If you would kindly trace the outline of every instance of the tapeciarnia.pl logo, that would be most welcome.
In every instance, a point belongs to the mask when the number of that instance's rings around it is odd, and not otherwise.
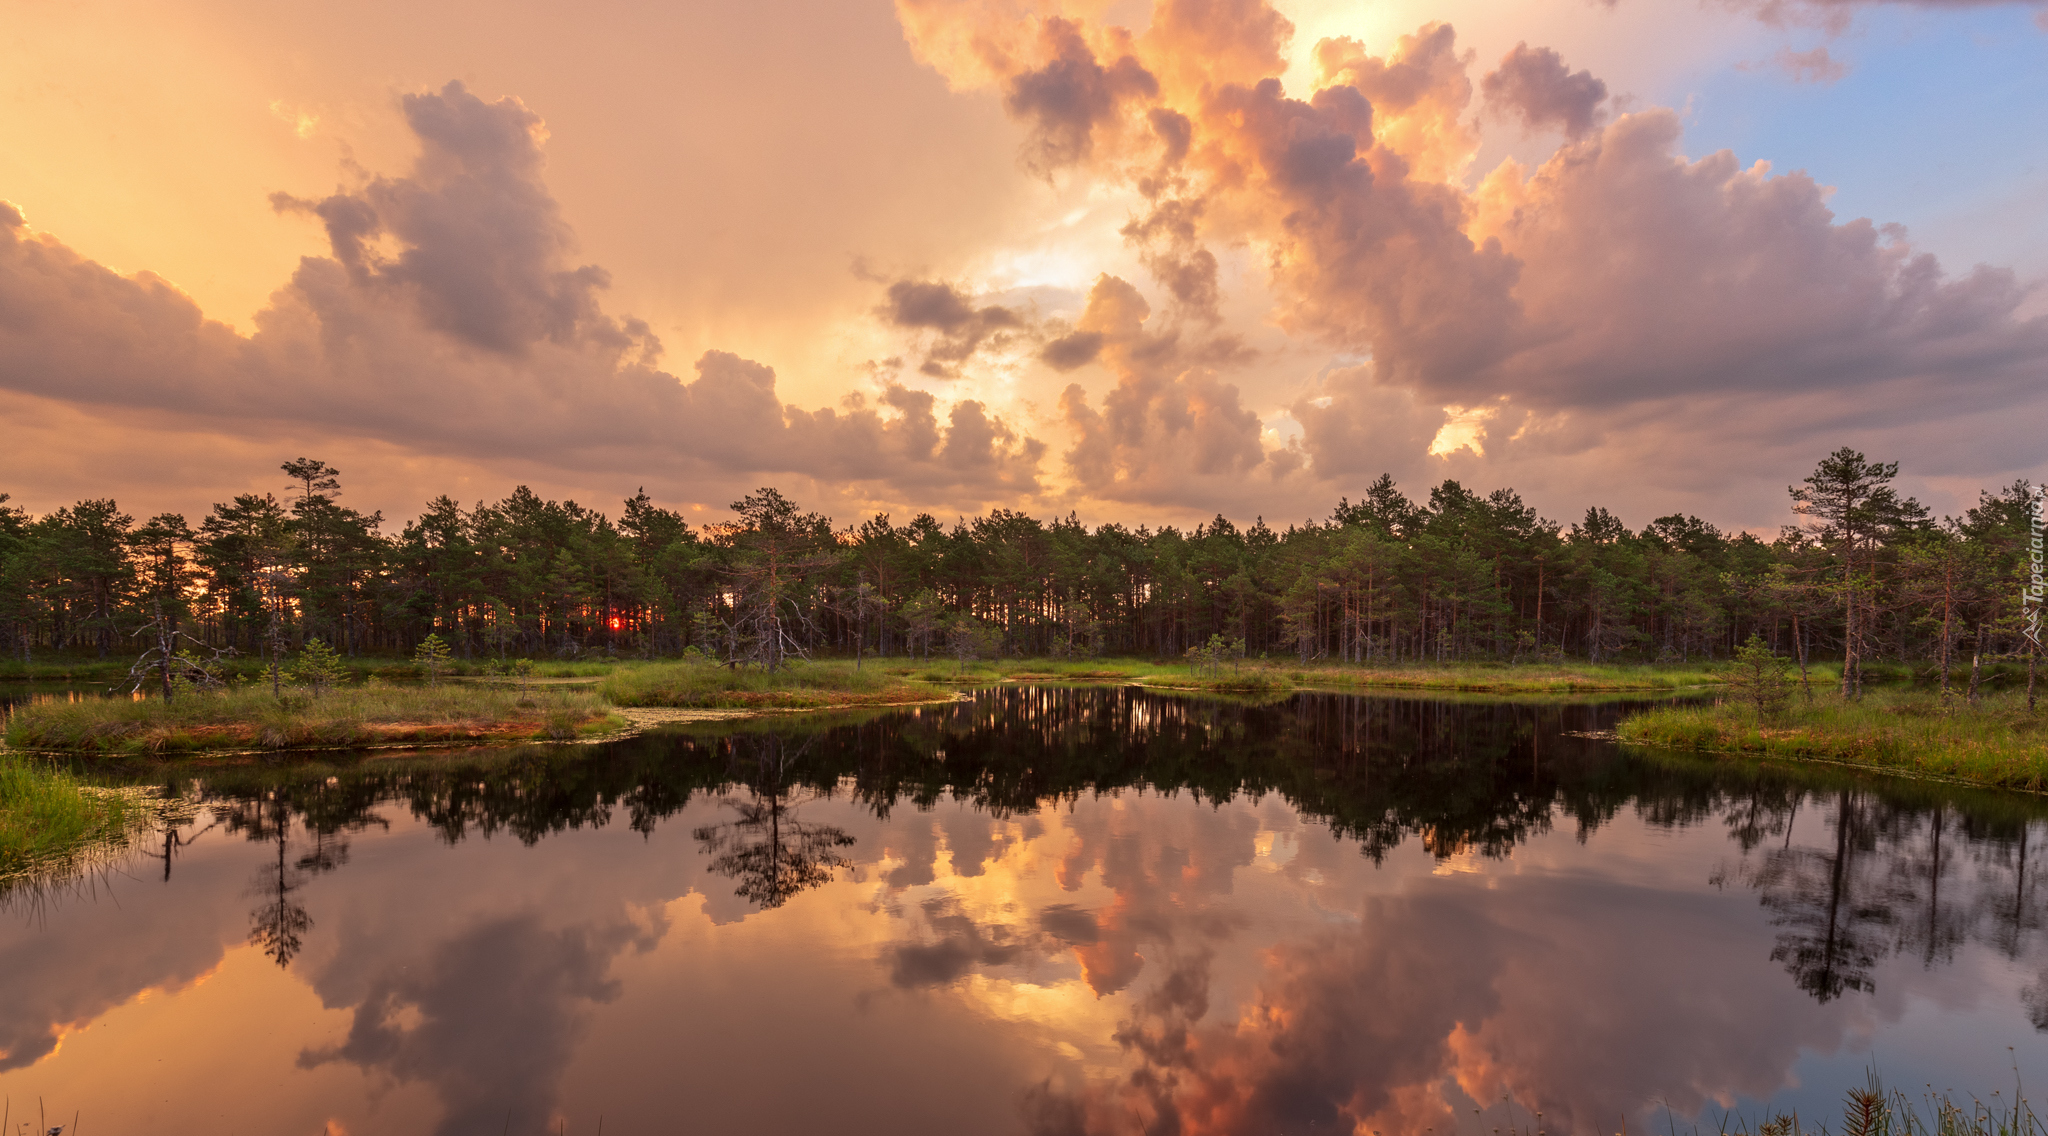
[[[2036,488],[2030,508],[2030,578],[2022,593],[2024,620],[2024,635],[2037,651],[2042,648],[2042,610],[2044,598],[2048,598],[2048,579],[2044,579],[2044,505],[2048,505],[2048,483]]]

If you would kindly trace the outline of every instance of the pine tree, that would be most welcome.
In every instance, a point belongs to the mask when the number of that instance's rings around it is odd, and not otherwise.
[[[345,679],[347,673],[339,655],[322,640],[314,637],[306,642],[292,668],[293,681],[306,687],[316,697]]]
[[[437,685],[440,672],[449,664],[452,653],[450,646],[438,633],[428,634],[416,647],[413,656],[414,662],[427,673],[431,685]]]

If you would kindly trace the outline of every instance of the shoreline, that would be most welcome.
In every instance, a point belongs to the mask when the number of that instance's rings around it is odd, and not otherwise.
[[[2048,793],[2048,749],[2044,749],[2042,720],[2027,712],[2017,693],[1987,696],[1975,707],[1915,692],[1868,693],[1860,702],[1825,701],[1791,709],[1761,724],[1749,708],[1726,705],[1665,706],[1634,712],[1616,726],[1618,742],[1678,752],[1825,765],[2004,791]]]

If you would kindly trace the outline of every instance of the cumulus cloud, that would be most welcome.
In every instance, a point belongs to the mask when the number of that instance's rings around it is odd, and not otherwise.
[[[204,417],[209,428],[261,433],[294,423],[482,460],[541,454],[560,468],[669,479],[788,473],[873,486],[900,497],[973,503],[1035,492],[1041,445],[971,399],[942,410],[931,396],[891,384],[812,412],[781,402],[770,367],[715,350],[699,358],[689,381],[658,368],[660,345],[641,322],[607,316],[598,304],[606,273],[568,260],[574,241],[543,181],[540,120],[514,99],[485,102],[456,83],[402,104],[422,150],[411,171],[314,200],[280,196],[278,207],[318,216],[327,229],[330,255],[305,258],[246,337],[204,316],[188,297],[150,273],[124,277],[29,229],[17,209],[0,212],[0,388],[114,411],[156,411],[168,427],[182,416]],[[1000,308],[971,313],[972,328],[944,326],[948,314],[911,296],[901,308],[905,318],[935,321],[944,347],[989,334],[1001,321]]]
[[[1443,375],[1422,387],[1448,401],[1468,402],[1502,391],[1545,407],[1597,405],[1739,390],[1780,396],[1794,391],[1867,389],[1892,379],[1919,379],[1928,399],[2008,399],[2029,390],[2029,369],[2048,357],[2048,317],[2022,318],[2019,307],[2029,291],[2010,271],[1981,267],[1959,277],[1947,276],[1933,256],[1915,251],[1902,234],[1860,219],[1837,224],[1822,187],[1800,171],[1776,176],[1764,162],[1742,167],[1727,150],[1690,162],[1675,152],[1682,128],[1674,112],[1656,110],[1622,117],[1598,135],[1566,147],[1525,180],[1505,166],[1480,189],[1480,222],[1522,266],[1517,297],[1531,331],[1528,343],[1490,375]]]
[[[399,292],[429,325],[480,347],[515,353],[542,339],[564,344],[586,340],[617,351],[639,341],[650,358],[660,350],[637,320],[623,326],[602,314],[597,300],[610,276],[598,265],[568,266],[574,238],[543,182],[542,144],[546,134],[539,116],[512,98],[486,103],[455,82],[438,93],[411,93],[400,100],[406,121],[423,149],[408,177],[372,177],[360,189],[315,200],[274,193],[274,207],[315,215],[324,223],[334,256],[358,287]],[[395,256],[380,256],[375,243],[387,236],[400,246]]]
[[[1658,108],[1604,122],[1607,86],[1549,49],[1518,45],[1478,84],[1450,25],[1427,24],[1380,55],[1343,36],[1316,43],[1311,90],[1293,94],[1280,85],[1277,47],[1292,30],[1268,6],[1156,3],[1152,28],[1134,42],[1137,63],[1160,79],[1157,96],[1134,92],[1118,105],[1118,121],[1147,123],[1094,145],[1089,168],[1106,180],[1124,179],[1146,204],[1123,233],[1179,310],[1219,311],[1216,277],[1200,255],[1219,242],[1244,242],[1264,254],[1274,322],[1300,343],[1325,346],[1341,364],[1288,400],[1311,476],[1324,482],[1387,467],[1446,474],[1454,465],[1481,481],[1545,475],[1543,463],[1568,459],[1588,473],[1651,438],[1656,452],[1832,446],[1845,436],[1871,440],[1911,414],[1928,423],[2034,404],[2039,394],[2027,377],[2048,361],[2048,320],[2026,314],[2033,286],[1996,267],[1951,274],[1894,228],[1836,216],[1809,175],[1738,163],[1732,153],[1682,156],[1677,115]],[[1141,336],[1100,319],[1092,312],[1040,353],[1055,372],[1101,362],[1120,384],[1098,402],[1070,385],[1060,405],[1075,444],[1064,454],[1071,477],[1098,494],[1163,499],[1144,479],[1187,485],[1207,471],[1239,477],[1261,465],[1253,407],[1235,377],[1190,365],[1159,318]],[[1079,46],[1127,42],[1054,4],[1021,19],[1001,6],[956,3],[905,18],[915,50],[960,86],[1001,85],[1008,56],[985,51],[967,68],[943,44],[1008,42],[1056,12]],[[1511,161],[1466,188],[1478,141],[1471,110],[1477,92],[1493,116],[1566,135],[1565,144],[1533,170]],[[1425,460],[1449,408],[1457,408],[1486,444]],[[1780,60],[1802,79],[1827,81],[1841,67],[1823,48]],[[1195,83],[1185,59],[1214,57],[1216,71]],[[1225,45],[1242,28],[1243,50]]]
[[[1055,16],[1044,21],[1041,33],[1046,60],[1041,66],[1018,73],[1009,80],[1005,94],[1005,107],[1031,126],[1024,155],[1027,166],[1043,174],[1084,161],[1092,155],[1097,129],[1113,124],[1121,107],[1130,100],[1157,94],[1157,80],[1128,53],[1107,64],[1099,62],[1073,22]]]
[[[1481,88],[1488,106],[1499,113],[1516,115],[1530,131],[1552,127],[1575,139],[1594,126],[1607,95],[1606,85],[1586,70],[1571,72],[1555,49],[1542,48],[1531,49],[1524,41],[1503,57],[1499,65],[1482,79]]]
[[[1219,378],[1214,365],[1230,363],[1240,349],[1230,341],[1185,345],[1176,333],[1153,334],[1145,327],[1151,308],[1136,288],[1120,278],[1103,275],[1091,289],[1085,311],[1072,334],[1048,346],[1047,361],[1071,366],[1088,359],[1098,361],[1117,378],[1116,386],[1094,407],[1080,383],[1069,384],[1060,396],[1059,408],[1076,441],[1063,458],[1076,490],[1101,499],[1182,504],[1199,509],[1256,473],[1266,478],[1283,477],[1299,466],[1298,456],[1286,450],[1267,452],[1258,415],[1243,405],[1239,388]]]
[[[1157,0],[1135,33],[1078,0],[897,0],[911,50],[960,90],[980,90],[1015,119],[1027,171],[1067,179],[1057,191],[1129,206],[1118,228],[1153,304],[1128,283],[1064,325],[1006,297],[1016,269],[990,270],[995,279],[885,279],[879,321],[908,342],[901,358],[828,408],[790,406],[766,362],[712,350],[687,367],[666,363],[648,325],[605,309],[607,273],[577,256],[574,234],[546,186],[542,122],[515,99],[481,100],[458,84],[402,101],[420,157],[402,174],[361,174],[332,194],[276,197],[277,208],[321,222],[329,251],[303,260],[246,336],[211,321],[163,279],[115,274],[0,210],[0,390],[93,412],[260,438],[314,426],[336,437],[481,463],[542,459],[554,470],[678,486],[729,478],[814,480],[917,507],[1097,501],[1271,512],[1381,470],[1600,492],[1617,464],[1659,453],[1671,469],[1711,469],[1700,455],[1813,453],[1904,438],[1908,463],[1966,461],[1926,440],[1992,424],[1962,451],[1991,477],[2012,472],[1985,455],[2023,452],[2011,423],[2037,404],[2048,335],[2033,285],[1997,268],[1945,269],[1896,229],[1834,214],[1813,178],[1720,154],[1686,156],[1672,111],[1615,115],[1602,80],[1526,43],[1485,71],[1447,23],[1427,23],[1385,49],[1338,36],[1313,44],[1306,87],[1282,86],[1295,27],[1266,0]],[[1481,126],[1562,134],[1554,155],[1475,176]],[[1483,446],[1430,457],[1448,408],[1485,412]],[[1843,66],[1823,47],[1776,60],[1802,81],[1831,81]],[[925,380],[982,380],[974,361],[1001,357],[1003,374],[963,399],[918,389]],[[1780,14],[1850,11],[1849,0],[1812,0]],[[1023,247],[978,263],[1057,263]]]

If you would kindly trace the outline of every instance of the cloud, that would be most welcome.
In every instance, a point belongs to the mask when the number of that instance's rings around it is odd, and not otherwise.
[[[1243,405],[1239,389],[1218,376],[1212,364],[1232,362],[1239,349],[1229,340],[1187,346],[1176,333],[1154,334],[1145,329],[1151,307],[1130,283],[1104,274],[1091,289],[1085,311],[1072,334],[1048,346],[1047,358],[1056,365],[1092,360],[1102,363],[1118,380],[1096,409],[1079,383],[1068,385],[1059,398],[1060,411],[1076,441],[1062,458],[1077,491],[1102,499],[1181,504],[1197,508],[1240,489],[1247,475],[1284,476],[1299,463],[1291,453],[1267,454],[1258,416]]]
[[[1084,161],[1092,155],[1097,129],[1111,125],[1126,101],[1157,94],[1158,81],[1129,54],[1123,54],[1105,67],[1081,37],[1077,24],[1055,16],[1044,21],[1041,32],[1043,51],[1049,57],[1040,67],[1020,72],[1008,80],[1004,106],[1031,127],[1023,155],[1027,167],[1044,174]]]
[[[403,1081],[432,1083],[446,1108],[437,1132],[467,1134],[516,1120],[531,1131],[553,1113],[558,1086],[583,1029],[586,1006],[615,1000],[621,986],[606,976],[614,958],[630,945],[649,950],[660,937],[623,920],[601,926],[548,929],[530,914],[487,919],[434,947],[431,953],[374,976],[353,1012],[348,1037],[336,1046],[302,1052],[297,1063],[304,1069],[341,1061]]]
[[[327,251],[301,261],[245,335],[210,320],[166,279],[116,273],[0,211],[0,383],[13,407],[32,399],[86,415],[138,451],[172,454],[310,433],[342,450],[387,446],[411,460],[577,488],[609,482],[691,500],[772,480],[895,508],[1064,507],[1080,499],[1177,512],[1292,512],[1305,495],[1327,500],[1380,469],[1514,485],[1573,511],[1648,453],[1663,460],[1662,492],[1711,492],[1730,453],[1748,466],[1853,444],[1922,465],[2013,473],[1982,455],[2026,453],[2015,425],[2039,400],[2028,380],[2048,359],[2037,285],[1995,268],[1944,268],[1894,229],[1833,213],[1823,185],[1724,153],[1684,156],[1672,111],[1615,116],[1602,81],[1544,48],[1521,45],[1486,72],[1448,24],[1428,23],[1384,49],[1339,36],[1312,45],[1306,85],[1282,86],[1295,27],[1265,0],[1159,0],[1127,29],[1078,0],[898,0],[896,11],[915,57],[1014,120],[1025,168],[1060,179],[1058,205],[1086,201],[1091,221],[945,259],[945,273],[882,279],[880,319],[904,365],[847,365],[845,385],[792,406],[789,369],[717,349],[670,361],[650,325],[606,307],[609,274],[585,255],[546,181],[545,129],[533,108],[452,85],[399,101],[419,157],[395,173],[353,170],[332,194],[279,194],[277,208],[321,224]],[[1103,271],[1151,300],[1136,324],[1046,321],[1011,288],[1051,266],[1061,291]],[[1481,127],[1563,134],[1550,158],[1475,176]],[[1446,407],[1488,408],[1483,451],[1428,456]],[[1776,60],[1802,81],[1830,81],[1844,66],[1822,47]],[[1849,2],[1816,1],[1757,13],[1851,12]],[[1101,248],[1101,218],[1114,217],[1124,248]],[[1784,471],[1758,482],[1780,506]],[[800,389],[817,391],[830,375],[797,374]],[[1616,498],[1654,486],[1630,477]]]
[[[1166,77],[1166,88],[1180,98],[1198,99],[1204,91],[1232,83],[1247,85],[1285,69],[1285,53],[1296,27],[1266,0],[1159,0],[1153,6],[1151,23],[1143,38],[1143,52],[1149,66]]]
[[[682,485],[706,477],[798,475],[870,486],[899,497],[973,504],[1035,492],[1042,445],[971,399],[941,411],[932,397],[891,384],[812,412],[781,402],[770,367],[716,350],[703,354],[689,382],[656,367],[661,346],[640,321],[610,317],[598,305],[607,274],[567,259],[574,242],[543,182],[540,120],[513,98],[486,103],[457,83],[402,103],[422,151],[407,176],[368,178],[361,187],[316,200],[280,196],[278,207],[317,216],[326,228],[331,255],[304,258],[246,337],[206,318],[189,298],[153,274],[124,277],[29,229],[11,206],[0,219],[0,388],[122,413],[155,412],[158,428],[273,434],[292,423],[487,462],[538,454],[557,467]],[[941,353],[969,347],[1004,323],[1003,308],[983,308],[950,325],[948,312],[911,295],[898,312],[941,330]]]
[[[1731,9],[1751,14],[1762,22],[1776,27],[1797,26],[1820,27],[1835,35],[1846,31],[1858,10],[1880,4],[1894,3],[1936,11],[1959,11],[2009,5],[2034,6],[2041,0],[1722,0]],[[1616,0],[1605,0],[1611,5]]]
[[[1544,48],[1531,49],[1524,41],[1503,57],[1498,67],[1483,78],[1480,86],[1489,107],[1499,113],[1517,115],[1528,130],[1555,128],[1576,139],[1597,124],[1601,104],[1607,97],[1606,85],[1586,71],[1571,72],[1554,49]]]
[[[596,265],[567,267],[574,239],[542,181],[544,129],[540,117],[512,98],[486,104],[457,81],[437,93],[410,93],[401,99],[404,118],[423,148],[411,174],[404,178],[372,177],[360,190],[315,201],[280,193],[271,198],[277,209],[315,214],[325,224],[334,256],[357,286],[402,292],[429,325],[483,348],[515,353],[542,339],[562,344],[585,340],[616,350],[638,345],[650,359],[660,351],[637,320],[622,326],[599,311],[598,294],[609,285],[609,274]],[[388,235],[401,249],[389,258],[378,255],[374,241]]]
[[[1156,202],[1148,214],[1125,225],[1119,233],[1140,250],[1140,261],[1172,297],[1179,310],[1213,327],[1220,322],[1217,257],[1198,239],[1200,218],[1205,206],[1203,199],[1170,197]]]
[[[1846,76],[1849,69],[1847,64],[1832,57],[1827,47],[1823,45],[1804,52],[1796,52],[1789,48],[1780,48],[1767,63],[1781,70],[1795,83],[1808,83],[1833,84]],[[1760,70],[1762,65],[1745,63],[1737,65],[1740,70]]]
[[[1042,1085],[1022,1101],[1023,1119],[1033,1133],[1091,1134],[1453,1130],[1458,1094],[1489,1105],[1510,1091],[1520,1108],[1543,1111],[1552,1130],[1578,1132],[1640,1111],[1646,1099],[1661,1095],[1679,1116],[1696,1114],[1721,1093],[1767,1099],[1782,1087],[1802,1048],[1824,1051],[1840,1042],[1859,1012],[1842,1006],[1818,1009],[1784,997],[1782,977],[1761,953],[1734,948],[1729,924],[1714,900],[1622,889],[1568,892],[1548,880],[1496,887],[1446,887],[1364,900],[1354,925],[1280,943],[1266,951],[1254,994],[1223,1020],[1208,1020],[1211,959],[1201,950],[1170,954],[1170,968],[1135,1006],[1115,1036],[1134,1064],[1129,1073],[1067,1093]],[[1669,981],[1674,956],[1630,949],[1628,935],[1587,933],[1625,910],[1634,918],[1653,911],[1670,941],[1724,964],[1733,956],[1749,981],[1701,995]],[[1587,1026],[1645,1016],[1694,1023],[1684,1036],[1663,1040]],[[1585,943],[1615,943],[1586,954]]]
[[[1675,153],[1682,127],[1673,112],[1657,110],[1622,117],[1602,132],[1563,149],[1524,181],[1512,166],[1496,172],[1480,190],[1480,222],[1522,266],[1516,295],[1531,333],[1525,345],[1485,375],[1444,373],[1421,388],[1446,401],[1471,403],[1501,392],[1540,408],[1599,406],[1739,390],[1777,397],[1800,391],[1870,389],[1893,379],[1916,379],[1928,404],[2011,398],[2030,390],[2027,370],[2048,357],[2048,319],[2017,314],[2029,290],[2008,271],[1983,267],[1951,279],[1931,255],[1916,252],[1902,234],[1859,219],[1837,224],[1821,186],[1801,172],[1775,176],[1763,162],[1744,168],[1725,150],[1691,162]]]
[[[981,968],[1015,963],[1039,955],[1037,936],[1021,935],[1005,924],[980,924],[963,912],[956,898],[944,896],[928,899],[921,905],[926,925],[936,934],[932,941],[890,944],[884,951],[892,984],[903,989],[945,985]]]
[[[1344,349],[1371,352],[1381,372],[1396,383],[1422,385],[1439,376],[1475,376],[1511,352],[1522,325],[1513,294],[1520,268],[1494,241],[1475,243],[1464,231],[1466,201],[1453,186],[1408,177],[1409,163],[1377,146],[1362,154],[1358,131],[1371,105],[1356,86],[1326,86],[1309,102],[1286,98],[1275,79],[1251,89],[1231,88],[1217,95],[1218,145],[1247,176],[1250,195],[1279,223],[1263,235],[1274,244],[1273,277],[1283,303],[1275,314],[1284,327]]]
[[[1298,459],[1320,484],[1387,467],[1495,481],[1526,477],[1593,492],[1640,449],[1666,454],[1673,477],[1703,454],[1872,440],[1912,413],[1930,422],[2026,405],[2037,396],[2025,377],[2048,361],[2048,320],[2024,314],[2033,286],[1998,268],[1950,274],[1893,228],[1836,216],[1810,176],[1739,164],[1729,152],[1683,157],[1677,115],[1653,108],[1602,124],[1606,85],[1547,49],[1518,45],[1480,84],[1491,111],[1568,138],[1534,171],[1509,161],[1467,189],[1466,172],[1479,147],[1471,116],[1471,59],[1448,24],[1426,24],[1382,56],[1343,36],[1316,43],[1312,90],[1291,95],[1277,79],[1284,21],[1263,4],[1159,4],[1134,49],[1139,65],[1160,78],[1157,96],[1135,91],[1117,103],[1117,123],[1150,125],[1095,136],[1087,169],[1102,182],[1126,182],[1145,202],[1123,233],[1180,313],[1220,312],[1230,303],[1204,254],[1224,241],[1257,249],[1267,269],[1272,321],[1299,345],[1324,347],[1338,362],[1319,385],[1282,398],[1303,428]],[[1073,441],[1064,458],[1076,486],[1116,500],[1165,502],[1208,472],[1238,478],[1283,451],[1252,442],[1257,414],[1235,374],[1191,365],[1171,319],[1151,318],[1139,336],[1086,316],[1039,354],[1058,373],[1101,363],[1119,383],[1099,400],[1070,385],[1059,402]],[[918,5],[912,48],[959,85],[999,85],[1017,57],[983,50],[969,67],[933,44],[1017,42],[1001,5]],[[1447,407],[1488,408],[1484,451],[1426,458]],[[1117,32],[1053,5],[1073,45],[1122,43]],[[1783,61],[1807,79],[1826,79],[1841,66],[1821,49]],[[1216,72],[1196,83],[1188,59],[1215,61]]]
[[[986,344],[998,348],[1005,345],[1008,333],[1024,330],[1027,322],[1016,311],[997,305],[974,306],[969,298],[949,283],[903,279],[890,284],[879,316],[892,327],[936,333],[937,341],[929,349],[919,372],[934,378],[958,378],[958,365],[969,359]]]
[[[1040,927],[1048,934],[1069,945],[1082,945],[1096,943],[1101,935],[1101,928],[1094,915],[1071,904],[1053,904],[1041,909],[1039,917]]]

